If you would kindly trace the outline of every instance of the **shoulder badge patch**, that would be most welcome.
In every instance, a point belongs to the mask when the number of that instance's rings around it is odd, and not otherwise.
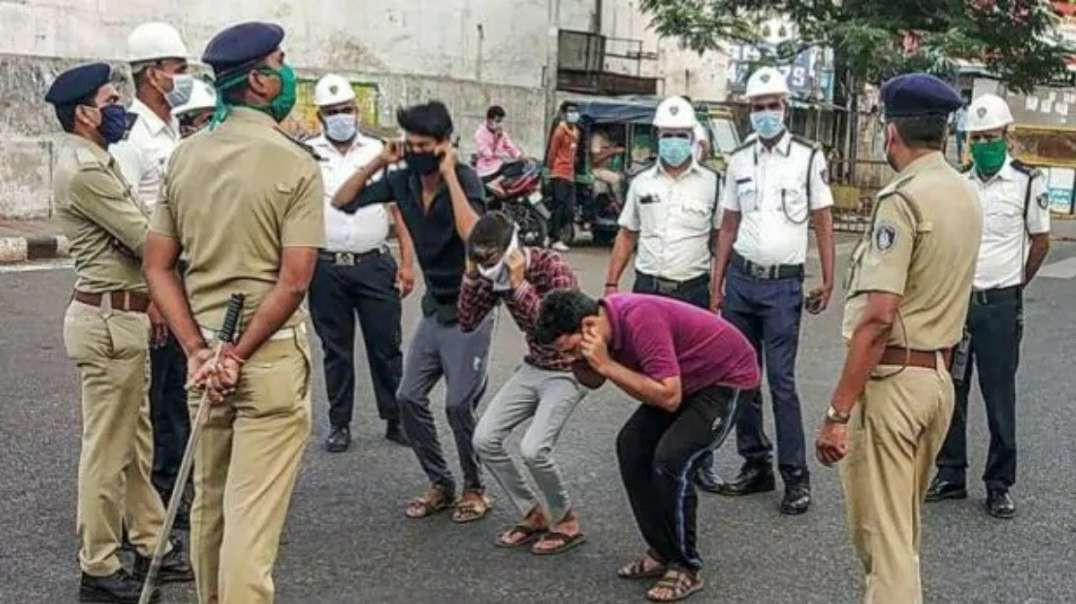
[[[886,223],[881,223],[875,227],[873,238],[873,242],[876,250],[880,252],[884,253],[891,249],[895,244],[897,239],[897,230],[893,225]]]
[[[1050,202],[1049,196],[1047,192],[1042,192],[1037,198],[1037,203],[1040,208],[1044,210],[1048,209]]]

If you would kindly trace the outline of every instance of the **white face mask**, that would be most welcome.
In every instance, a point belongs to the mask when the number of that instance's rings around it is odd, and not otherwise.
[[[171,76],[173,86],[172,90],[164,93],[165,98],[170,107],[177,107],[186,104],[190,99],[193,92],[194,84],[194,77],[188,74],[176,74]]]
[[[324,118],[326,136],[331,140],[337,142],[345,142],[349,141],[355,136],[356,130],[356,115],[347,113],[337,113]]]
[[[498,292],[503,291],[507,291],[511,289],[510,272],[506,264],[506,258],[514,251],[519,249],[518,236],[518,227],[513,232],[509,245],[497,263],[488,268],[480,265],[477,268],[480,275],[491,282],[493,291]]]

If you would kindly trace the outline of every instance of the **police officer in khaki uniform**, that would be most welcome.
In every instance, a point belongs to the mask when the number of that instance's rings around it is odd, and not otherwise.
[[[278,25],[253,22],[235,25],[214,36],[201,59],[214,69],[220,102],[213,129],[185,140],[174,150],[148,240],[144,268],[153,297],[188,357],[192,383],[208,389],[213,406],[195,449],[195,499],[191,516],[191,547],[200,603],[263,604],[274,601],[272,571],[300,460],[311,429],[310,354],[303,302],[324,237],[322,179],[312,151],[290,138],[279,126],[295,102],[295,76],[278,47],[285,33]],[[217,364],[209,348],[233,292],[247,296],[235,344],[225,347]],[[173,269],[181,252],[190,259],[183,286]],[[190,398],[193,416],[200,398],[196,391]]]
[[[161,531],[164,509],[148,478],[153,446],[148,404],[149,298],[139,267],[147,230],[147,210],[134,196],[107,148],[122,139],[129,128],[128,115],[113,84],[109,66],[101,62],[75,67],[61,74],[50,87],[45,100],[53,105],[65,135],[55,168],[54,187],[57,215],[69,243],[78,279],[64,321],[63,333],[66,351],[79,368],[83,425],[78,480],[78,509],[79,561],[82,571],[79,600],[98,602],[137,602],[140,591],[139,575],[144,574]],[[191,570],[175,550],[165,559],[161,581],[191,580]],[[122,567],[118,554],[125,521],[136,552],[134,577]]]
[[[952,349],[960,340],[968,307],[981,229],[981,213],[975,192],[966,179],[947,164],[943,155],[947,116],[962,104],[957,92],[937,78],[924,74],[904,74],[885,83],[880,92],[885,108],[885,154],[890,165],[899,172],[895,180],[878,194],[871,226],[853,256],[849,276],[843,333],[849,351],[816,445],[818,459],[827,466],[846,458],[840,470],[853,542],[866,570],[864,603],[915,604],[923,601],[919,570],[920,510],[927,488],[931,465],[946,435],[954,403],[954,387],[948,368]]]

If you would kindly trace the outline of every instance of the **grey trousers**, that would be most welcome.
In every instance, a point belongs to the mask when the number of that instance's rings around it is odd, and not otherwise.
[[[552,522],[560,522],[571,508],[571,502],[562,482],[559,470],[552,456],[553,449],[564,425],[587,392],[571,373],[546,370],[523,363],[499,391],[484,413],[475,432],[474,445],[480,458],[507,494],[521,515],[526,514],[539,503],[506,450],[503,442],[514,428],[528,419],[534,418],[521,441],[521,455],[544,498]]]
[[[494,320],[491,313],[474,332],[463,333],[456,324],[446,325],[438,323],[434,315],[423,317],[413,337],[405,361],[402,379],[397,396],[402,424],[417,457],[430,482],[446,489],[450,496],[455,493],[455,480],[445,461],[430,408],[429,393],[443,376],[446,383],[446,415],[455,439],[465,488],[478,489],[482,487],[478,462],[472,443],[476,422],[476,409],[487,385],[487,361]]]

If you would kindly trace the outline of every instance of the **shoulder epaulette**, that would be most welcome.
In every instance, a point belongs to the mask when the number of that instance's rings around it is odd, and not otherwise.
[[[877,199],[881,200],[898,192],[902,187],[913,179],[915,175],[913,174],[908,174],[892,182],[877,193]]]
[[[1029,179],[1033,179],[1044,174],[1042,170],[1036,167],[1028,165],[1021,161],[1014,158],[1011,162],[1011,166],[1016,170],[1026,175]]]
[[[275,130],[288,140],[309,154],[314,159],[317,161],[321,161],[322,157],[311,147],[305,143],[297,139],[281,127],[277,126]]]
[[[749,149],[755,144],[755,138],[750,138],[734,149],[729,154],[735,154],[741,151]]]
[[[75,157],[80,167],[88,167],[95,166],[102,167],[103,165],[99,158],[90,149],[82,148],[77,148],[75,151]]]

